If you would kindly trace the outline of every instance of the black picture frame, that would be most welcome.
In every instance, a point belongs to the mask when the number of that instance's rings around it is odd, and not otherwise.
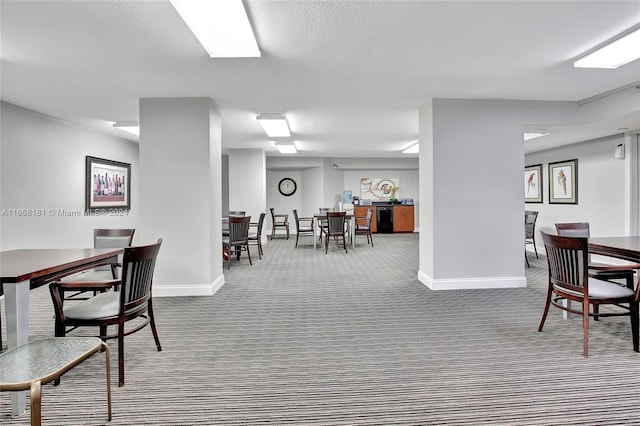
[[[127,163],[94,157],[90,156],[86,156],[85,208],[90,211],[103,210],[130,210],[131,206],[131,165]]]
[[[526,166],[524,170],[524,181],[525,203],[543,203],[543,179],[542,174],[543,168],[542,164],[536,164],[534,165]]]
[[[578,204],[578,159],[567,160],[549,163],[548,167],[549,193],[549,204]]]

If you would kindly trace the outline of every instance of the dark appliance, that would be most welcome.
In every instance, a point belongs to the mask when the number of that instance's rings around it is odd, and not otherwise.
[[[377,233],[393,233],[393,206],[377,206]]]

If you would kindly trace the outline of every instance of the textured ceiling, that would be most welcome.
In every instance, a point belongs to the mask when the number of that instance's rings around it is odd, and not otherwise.
[[[251,0],[244,2],[262,51],[261,59],[210,59],[168,1],[1,1],[1,96],[4,101],[105,132],[122,136],[110,122],[138,120],[138,98],[171,97],[212,97],[222,110],[224,148],[265,148],[271,156],[275,151],[254,118],[260,112],[285,112],[302,155],[338,157],[399,157],[398,151],[418,139],[418,108],[431,98],[516,99],[578,101],[640,80],[640,60],[615,70],[575,70],[571,64],[578,55],[640,22],[640,1],[308,1]],[[615,123],[599,123],[581,128],[564,128],[563,143],[604,135],[610,126],[640,126],[633,110],[623,117],[616,114]]]

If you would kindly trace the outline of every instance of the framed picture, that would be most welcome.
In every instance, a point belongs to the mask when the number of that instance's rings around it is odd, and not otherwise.
[[[577,170],[578,160],[574,159],[560,162],[549,163],[549,203],[556,204],[578,204],[578,179]]]
[[[88,210],[115,209],[126,210],[130,210],[131,164],[87,156],[86,156],[86,204],[85,208]]]
[[[543,203],[542,178],[542,164],[535,164],[537,165],[526,166],[524,170],[524,180],[525,202],[528,203]]]

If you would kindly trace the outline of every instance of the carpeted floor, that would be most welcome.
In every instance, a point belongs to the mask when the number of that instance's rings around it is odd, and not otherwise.
[[[149,328],[126,338],[126,387],[114,387],[114,425],[285,425],[569,425],[573,424],[604,425],[640,424],[640,414],[633,394],[640,389],[640,354],[633,352],[628,318],[609,318],[592,324],[589,359],[582,358],[581,319],[562,320],[561,311],[552,309],[543,333],[536,332],[544,302],[547,270],[545,260],[530,255],[531,268],[527,268],[528,289],[431,291],[417,280],[418,235],[375,235],[375,247],[367,246],[360,238],[358,246],[347,254],[333,243],[327,256],[322,249],[314,250],[308,237],[294,250],[295,239],[278,239],[265,245],[263,260],[250,267],[245,257],[225,271],[226,283],[214,297],[154,298],[163,352],[157,352]],[[107,425],[102,357],[96,355],[67,374],[59,387],[43,387],[43,421],[45,425]],[[32,292],[31,339],[53,334],[52,307],[46,287]],[[0,394],[0,424],[29,424],[28,414],[13,420],[10,416],[9,393]],[[112,373],[117,384],[117,364],[114,356]],[[109,343],[117,357],[116,342]]]

